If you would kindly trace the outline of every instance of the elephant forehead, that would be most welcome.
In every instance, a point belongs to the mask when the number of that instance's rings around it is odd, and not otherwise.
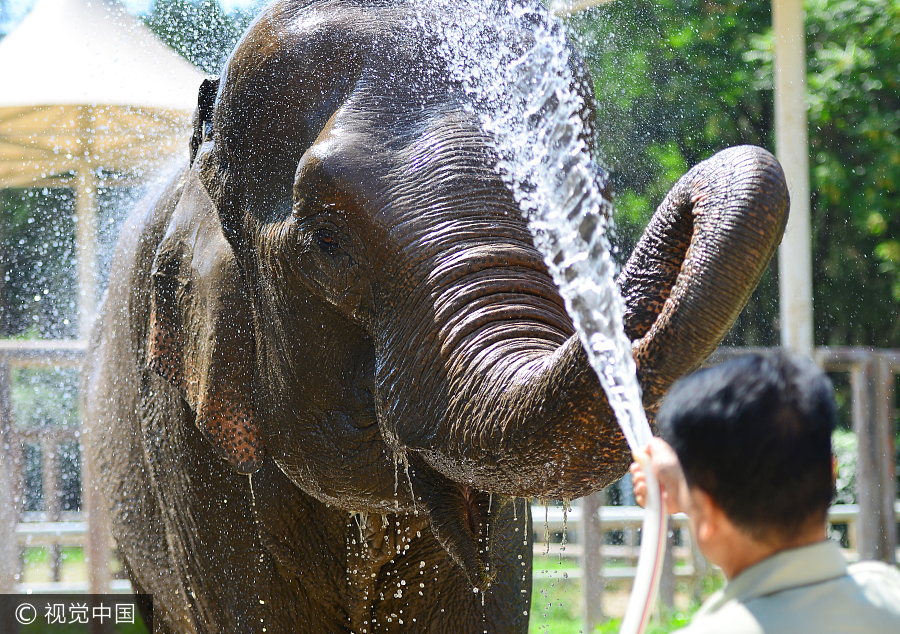
[[[391,204],[383,210],[390,215],[402,214],[406,220],[417,223],[495,219],[518,222],[520,216],[512,192],[505,184],[495,168],[497,161],[491,146],[473,118],[461,109],[450,103],[443,111],[433,115],[419,125],[415,135],[408,139],[404,145],[396,150],[387,180],[386,200]]]
[[[240,41],[225,66],[222,96],[240,95],[245,99],[255,97],[261,101],[288,87],[299,98],[304,91],[312,101],[328,93],[333,85],[355,81],[363,68],[385,67],[395,71],[399,65],[409,69],[409,61],[400,60],[411,55],[418,57],[421,51],[410,31],[406,11],[398,7],[374,6],[359,6],[355,3],[300,3],[283,2],[272,4],[254,23]]]
[[[380,146],[363,125],[348,125],[346,119],[335,115],[330,120],[313,144],[304,154],[298,164],[294,181],[294,213],[301,212],[305,201],[325,198],[354,200],[353,208],[370,208],[371,198],[377,190],[392,161],[391,153]],[[352,210],[341,205],[343,213]]]
[[[450,187],[459,179],[476,179],[500,182],[493,169],[496,161],[488,142],[474,118],[447,96],[405,94],[377,97],[371,88],[356,90],[329,120],[304,157],[300,167],[309,160],[318,161],[330,176],[365,185],[368,192],[379,189],[377,181],[390,190],[391,184],[400,188],[415,187],[421,194],[438,193]]]
[[[455,165],[482,164],[490,160],[490,146],[473,116],[466,112],[461,108],[448,108],[443,112],[437,113],[424,122],[420,132],[405,149],[402,153],[411,171],[421,171],[438,164],[451,164]]]
[[[312,166],[333,180],[371,193],[419,179],[417,186],[427,190],[441,184],[427,181],[429,167],[483,164],[486,146],[478,128],[459,106],[436,99],[434,94],[420,97],[408,88],[389,90],[382,85],[376,86],[376,77],[367,73],[354,90],[329,118],[298,164],[296,175],[297,180],[309,173]]]

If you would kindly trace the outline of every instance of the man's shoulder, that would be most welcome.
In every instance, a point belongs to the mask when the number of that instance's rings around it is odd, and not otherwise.
[[[743,600],[734,597],[727,599],[720,593],[709,599],[711,610],[702,610],[688,627],[679,630],[677,634],[710,634],[721,632],[732,634],[770,634],[814,632],[820,634],[829,632],[879,634],[895,634],[900,631],[900,572],[896,568],[880,562],[865,562],[849,566],[849,574],[812,584],[792,588]]]
[[[694,620],[686,627],[678,630],[676,634],[720,634],[724,632],[731,634],[765,634],[765,631],[749,609],[741,601],[731,600],[714,611],[698,614]]]
[[[849,573],[853,580],[860,588],[865,597],[872,605],[900,615],[900,571],[895,567],[879,561],[867,561],[849,565]]]

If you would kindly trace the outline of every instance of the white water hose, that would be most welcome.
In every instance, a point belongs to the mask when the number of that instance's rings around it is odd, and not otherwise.
[[[640,549],[637,568],[627,609],[620,630],[620,634],[643,634],[648,624],[658,590],[664,556],[667,533],[667,514],[663,511],[660,485],[654,473],[649,455],[642,450],[636,450],[633,454],[644,475],[647,488],[644,519],[642,524]]]

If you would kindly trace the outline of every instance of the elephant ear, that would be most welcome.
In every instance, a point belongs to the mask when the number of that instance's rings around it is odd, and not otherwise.
[[[219,77],[207,77],[202,82],[198,92],[198,103],[193,116],[193,129],[190,144],[190,162],[193,163],[202,144],[210,138],[212,131],[212,121],[216,96],[220,83]]]
[[[252,360],[254,356],[253,319],[242,275],[230,245],[224,237],[215,207],[205,188],[192,170],[155,257],[151,273],[151,313],[148,340],[148,365],[176,387],[195,413],[197,425],[217,450],[242,474],[257,471],[264,457],[264,447],[255,421],[252,397]]]

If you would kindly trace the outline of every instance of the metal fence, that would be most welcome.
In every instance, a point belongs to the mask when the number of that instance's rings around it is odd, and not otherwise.
[[[10,380],[15,368],[78,368],[83,357],[86,344],[76,341],[0,341],[0,593],[31,591],[88,591],[97,593],[130,590],[127,581],[111,578],[109,565],[113,548],[100,503],[90,495],[93,464],[82,462],[82,509],[66,510],[60,503],[59,448],[66,443],[83,443],[86,431],[79,425],[31,428],[16,423]],[[849,372],[852,391],[852,425],[858,439],[858,505],[835,506],[830,513],[832,523],[847,525],[848,546],[862,559],[896,561],[900,507],[897,496],[894,450],[894,376],[900,369],[900,350],[826,347],[817,349],[816,360],[827,372]],[[605,581],[632,577],[637,553],[637,533],[643,512],[635,507],[603,507],[599,495],[587,497],[568,514],[565,530],[570,536],[563,556],[581,559],[581,575],[586,603],[600,605]],[[696,586],[707,565],[692,547],[685,517],[674,517],[662,593],[664,601],[674,590],[674,579],[683,577]],[[38,447],[43,505],[39,511],[26,511],[25,452],[26,446]],[[67,546],[82,546],[87,556],[87,581],[67,582],[59,579],[58,550]],[[38,583],[23,583],[23,550],[40,547],[51,551],[51,581]],[[548,550],[542,539],[545,529],[552,534],[564,532],[562,508],[534,507],[535,554]],[[712,356],[711,364],[752,350],[746,348],[721,348]],[[604,569],[604,558],[624,561],[625,565]],[[620,544],[609,543],[608,534],[614,531],[625,536]],[[559,556],[560,545],[552,542],[548,552]]]
[[[12,391],[12,374],[15,369],[79,368],[86,346],[81,341],[0,341],[0,594],[25,590],[21,583],[23,546],[31,542],[49,547],[54,578],[58,577],[60,547],[68,544],[84,546],[86,533],[81,510],[64,510],[60,502],[59,458],[63,444],[81,444],[81,429],[79,424],[52,426],[27,426],[17,423]],[[26,449],[35,447],[41,481],[27,483],[40,489],[43,508],[39,511],[26,510],[28,488],[25,481]],[[40,539],[40,533],[52,526],[52,540]],[[67,589],[58,582],[50,588],[59,591]]]

